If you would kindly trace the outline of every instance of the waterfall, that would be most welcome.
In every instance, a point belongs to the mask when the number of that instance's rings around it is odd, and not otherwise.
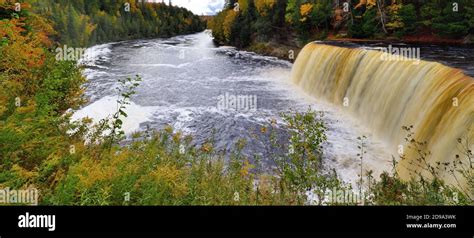
[[[406,157],[398,162],[397,169],[402,179],[409,179],[414,172],[421,172],[426,175],[425,171],[414,165],[417,161],[417,151],[408,148],[409,144],[405,140],[407,132],[402,130],[402,126],[413,126],[414,140],[427,143],[422,147],[431,153],[426,156],[426,161],[434,167],[438,162],[442,163],[453,161],[456,155],[461,153],[458,147],[458,138],[471,138],[470,144],[471,149],[474,139],[474,131],[472,127],[474,120],[474,79],[465,75],[461,70],[445,66],[439,63],[420,60],[416,61],[386,60],[387,54],[378,50],[351,49],[314,43],[310,43],[302,49],[295,62],[292,71],[292,81],[304,90],[307,94],[345,108],[378,137],[386,142],[396,159],[399,151]],[[444,172],[441,176],[449,183],[454,183],[453,177]]]

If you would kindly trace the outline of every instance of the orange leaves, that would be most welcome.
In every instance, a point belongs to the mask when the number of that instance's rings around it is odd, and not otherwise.
[[[33,35],[31,37],[36,41],[38,45],[41,45],[45,47],[51,47],[52,43],[48,36],[50,36],[56,33],[53,28],[52,26],[46,19],[36,15],[31,15],[28,21],[27,21],[29,26],[31,26]]]
[[[311,3],[307,3],[302,5],[301,4],[300,11],[301,16],[308,16],[312,10],[313,9],[313,5]]]
[[[209,143],[206,143],[202,145],[201,150],[206,153],[208,153],[212,152],[213,148],[213,145]]]
[[[47,37],[46,33],[29,33],[25,35],[26,31],[24,28],[25,23],[18,19],[12,19],[0,21],[0,37],[5,38],[7,44],[0,48],[2,59],[0,62],[0,67],[6,71],[10,71],[16,73],[20,73],[25,70],[30,70],[30,68],[41,66],[44,58],[44,52],[42,48],[46,43],[47,47],[51,44]]]
[[[0,21],[0,39],[2,40],[0,46],[0,68],[4,79],[3,86],[0,90],[0,95],[17,96],[21,95],[30,96],[34,94],[41,76],[36,71],[43,67],[46,59],[46,48],[52,47],[52,43],[49,39],[49,35],[53,34],[54,30],[47,20],[35,14],[30,13],[25,17],[13,17],[9,19],[4,19]],[[11,3],[6,3],[4,1],[0,7],[5,9],[9,9],[16,6]],[[20,9],[24,10],[30,8],[29,4],[22,4]],[[7,87],[7,85],[18,85],[13,87]],[[20,15],[24,15],[20,11]]]
[[[9,39],[11,41],[9,42],[14,41],[21,37],[24,38],[21,34],[22,32],[27,31],[23,28],[24,24],[18,19],[5,19],[1,21],[0,22],[0,37],[5,37]]]
[[[359,7],[365,6],[369,9],[376,5],[376,0],[360,0],[359,5],[358,3],[355,7],[355,9],[361,8]]]

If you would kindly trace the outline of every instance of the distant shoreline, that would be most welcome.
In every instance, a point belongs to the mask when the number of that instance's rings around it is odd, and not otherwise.
[[[334,41],[364,43],[364,42],[371,43],[377,42],[384,43],[403,43],[412,44],[425,45],[430,44],[444,46],[442,45],[459,46],[474,46],[474,42],[470,41],[466,39],[454,39],[442,38],[431,35],[414,35],[406,36],[400,39],[395,38],[377,39],[365,39],[351,38],[343,37],[345,38],[340,38],[330,35],[326,40]]]
[[[401,44],[424,45],[446,46],[469,47],[474,47],[474,42],[468,42],[463,39],[451,39],[441,38],[434,36],[407,36],[400,39],[393,38],[381,39],[371,39],[349,38],[340,38],[330,35],[327,38],[320,41],[344,42],[351,43],[349,42],[358,43],[374,43]],[[284,43],[275,41],[271,41],[267,42],[252,42],[249,47],[241,48],[237,47],[236,49],[248,51],[267,56],[277,57],[278,58],[293,63],[299,53],[304,46],[304,45],[300,47],[289,42]],[[214,42],[218,45],[226,45],[216,41]],[[293,59],[290,58],[291,51],[293,51]]]

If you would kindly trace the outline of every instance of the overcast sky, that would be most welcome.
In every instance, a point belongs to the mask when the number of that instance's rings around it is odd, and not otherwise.
[[[179,6],[184,7],[190,10],[196,14],[200,15],[204,14],[205,15],[214,15],[214,14],[222,9],[224,4],[225,0],[172,0],[172,4],[176,6]],[[154,0],[157,2],[161,2],[161,0]],[[168,3],[169,0],[165,0],[165,3]]]

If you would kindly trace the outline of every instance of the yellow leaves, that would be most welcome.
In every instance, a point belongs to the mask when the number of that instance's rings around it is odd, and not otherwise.
[[[90,188],[99,182],[106,180],[106,178],[110,178],[110,175],[114,173],[110,171],[114,170],[114,168],[109,167],[106,169],[99,165],[93,165],[93,160],[83,160],[82,163],[78,164],[72,171],[76,174],[79,179],[79,186],[82,186],[82,189],[85,189]]]
[[[386,7],[388,8],[388,9],[391,14],[398,14],[398,11],[401,9],[402,5],[403,4],[392,4]]]
[[[245,160],[240,170],[240,173],[242,177],[248,177],[250,173],[250,170],[254,168],[255,168],[255,166],[251,164],[250,164],[249,160]]]
[[[32,182],[37,176],[38,175],[37,172],[28,170],[24,168],[17,164],[16,164],[12,166],[11,171],[24,180],[27,181],[26,183]]]
[[[4,100],[0,100],[0,117],[2,115],[7,111],[7,107],[6,107],[2,105],[7,105],[1,101],[3,101]]]
[[[164,185],[170,188],[173,196],[178,197],[186,194],[187,190],[187,186],[185,182],[185,177],[182,171],[173,166],[169,165],[164,165],[162,166],[158,166],[150,175],[154,182],[158,184]]]
[[[85,30],[84,35],[81,44],[83,45],[87,45],[88,38],[93,32],[97,27],[98,26],[90,23],[91,21],[89,16],[85,15],[81,15],[79,20],[85,24],[84,32]]]
[[[129,5],[130,3],[131,12],[134,13],[137,11],[137,0],[128,0]]]
[[[180,131],[176,133],[172,136],[174,144],[175,143],[180,143],[182,136],[182,131],[181,133]]]
[[[270,120],[270,123],[274,128],[277,124],[277,120],[273,118]]]
[[[5,0],[0,0],[0,7],[6,9],[13,11],[17,10],[16,9],[16,7],[17,1]],[[32,6],[28,3],[20,3],[21,9],[30,9],[31,7]]]
[[[181,174],[180,170],[176,169],[176,167],[169,165],[164,165],[156,168],[151,174],[156,180],[162,180],[173,184],[176,180],[177,181]]]
[[[400,21],[392,21],[394,22],[389,22],[385,24],[386,28],[391,30],[396,29],[402,28],[404,25],[404,23]]]
[[[245,12],[243,13],[247,12],[249,3],[249,0],[238,0],[238,4],[239,4],[240,11]]]
[[[121,153],[117,153],[114,151],[110,151],[108,156],[105,156],[101,160],[97,160],[93,158],[88,157],[84,157],[78,164],[71,169],[72,174],[75,174],[79,179],[79,186],[81,186],[85,189],[90,188],[97,184],[105,183],[109,183],[122,173],[134,171],[141,164],[128,163],[128,158],[132,157],[128,151],[124,151]],[[104,154],[105,155],[105,151],[102,151]]]
[[[236,17],[239,13],[233,10],[235,9],[231,9],[229,10],[224,10],[219,13],[215,16],[209,21],[209,26],[213,33],[215,40],[221,43],[229,43],[228,39],[230,39],[232,31],[231,31]]]
[[[151,17],[154,18],[158,18],[158,14],[153,8],[151,5],[146,5],[149,6],[150,10],[149,10],[151,13]]]
[[[376,5],[376,0],[360,0],[359,5],[358,3],[355,7],[355,9],[357,9],[365,5],[368,9],[369,9]]]
[[[20,114],[26,114],[34,112],[36,109],[36,105],[34,103],[30,103],[32,104],[26,106],[20,107],[17,108],[16,112]]]
[[[402,5],[403,4],[399,4],[393,3],[391,5],[387,6],[389,18],[389,20],[386,24],[385,27],[389,30],[394,31],[403,27],[404,27],[404,24],[399,15],[399,10],[401,9]]]
[[[311,12],[313,9],[313,5],[311,3],[308,3],[301,5],[300,10],[300,14],[302,18],[299,20],[302,22],[306,21],[308,16],[309,16]]]
[[[276,2],[276,0],[255,0],[255,6],[257,10],[258,13],[263,16],[266,16],[268,11],[272,9],[274,6]]]
[[[185,24],[189,26],[191,26],[193,22],[194,21],[190,18],[186,18],[185,20]]]
[[[93,123],[93,119],[92,119],[89,117],[84,117],[81,121],[85,124],[89,124]]]
[[[93,191],[90,189],[105,188],[112,185],[112,190],[121,189],[131,189],[130,192],[143,190],[146,192],[154,191],[157,196],[167,196],[176,197],[185,196],[188,190],[187,185],[187,178],[189,170],[179,167],[172,163],[164,162],[160,163],[152,162],[156,159],[141,153],[136,153],[136,151],[123,148],[117,151],[113,150],[109,152],[102,151],[103,157],[99,160],[91,158],[85,157],[69,171],[69,174],[78,178],[79,180],[76,186],[81,192]],[[128,181],[130,187],[117,188],[113,188],[116,183],[124,180]]]
[[[65,178],[66,173],[65,169],[61,167],[61,163],[64,158],[64,156],[58,155],[53,155],[48,158],[48,159],[45,163],[45,164],[48,168],[52,170],[52,174],[49,176],[48,180],[51,180],[48,184],[49,188],[53,188]]]
[[[232,28],[236,19],[239,13],[233,10],[228,10],[225,17],[223,24],[223,32],[226,39],[226,40],[230,41],[231,36],[232,32]]]
[[[370,8],[376,5],[376,0],[367,0],[367,7]]]
[[[173,127],[169,125],[168,125],[164,128],[164,132],[168,134],[174,133],[173,132]]]

